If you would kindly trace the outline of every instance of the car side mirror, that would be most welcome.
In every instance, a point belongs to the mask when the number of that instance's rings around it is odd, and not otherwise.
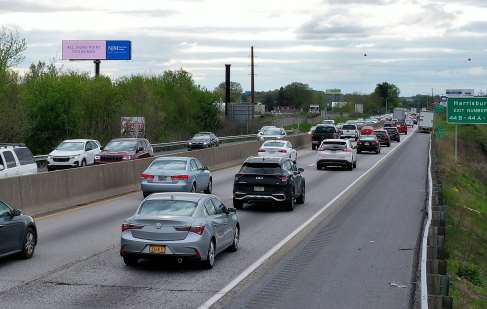
[[[11,216],[13,217],[20,216],[22,214],[21,210],[17,209],[13,209],[11,212]]]
[[[4,165],[0,164],[0,171],[4,170],[5,169]]]

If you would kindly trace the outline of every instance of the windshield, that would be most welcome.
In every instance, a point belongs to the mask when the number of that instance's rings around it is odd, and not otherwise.
[[[197,205],[195,202],[178,200],[146,200],[141,206],[139,210],[138,215],[154,216],[192,216],[196,209]]]
[[[346,148],[347,146],[348,145],[344,142],[340,142],[339,141],[335,142],[326,142],[321,145],[319,150],[342,150]]]
[[[278,174],[281,172],[281,168],[279,164],[275,163],[245,163],[242,167],[240,171],[241,173],[254,174]]]
[[[263,131],[263,135],[281,135],[281,129],[268,128],[270,129],[266,129]]]
[[[268,142],[264,143],[262,147],[285,147],[285,143],[283,142]]]
[[[343,125],[342,129],[345,130],[354,130],[356,129],[355,125]]]
[[[56,150],[65,151],[79,151],[84,150],[85,143],[83,142],[62,142],[56,149]]]
[[[318,126],[315,130],[314,132],[317,133],[335,133],[336,131],[334,127],[330,126]]]
[[[186,170],[187,165],[187,161],[185,160],[155,160],[150,166],[151,169],[166,170],[182,170],[180,171]]]
[[[112,141],[108,143],[104,149],[104,150],[109,151],[117,152],[118,151],[136,151],[137,147],[137,142],[133,141],[121,140],[117,141]]]
[[[210,139],[211,136],[208,134],[203,134],[199,133],[199,134],[194,135],[193,139]]]

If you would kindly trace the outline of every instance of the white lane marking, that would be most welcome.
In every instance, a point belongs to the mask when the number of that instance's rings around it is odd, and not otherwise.
[[[314,167],[315,165],[315,163],[311,163],[313,164],[309,164],[308,167]]]
[[[428,175],[428,208],[427,210],[428,216],[423,235],[422,244],[421,269],[421,309],[428,309],[428,297],[426,263],[427,265],[427,240],[431,223],[432,217],[432,185],[431,162],[431,157],[432,137],[430,136],[429,154]]]
[[[383,157],[377,161],[377,162],[337,195],[310,218],[297,228],[290,234],[269,250],[262,256],[248,267],[234,279],[199,307],[199,309],[208,309],[217,302],[262,265],[269,259],[288,242],[309,225],[332,205],[337,200],[349,190],[364,177],[373,170],[384,160],[394,153],[406,143],[404,142],[414,134],[410,134],[406,138]]]

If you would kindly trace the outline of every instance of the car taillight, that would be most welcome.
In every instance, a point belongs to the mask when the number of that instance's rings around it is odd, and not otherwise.
[[[143,173],[142,172],[141,177],[142,179],[147,180],[152,180],[154,179],[154,175]]]
[[[192,227],[186,226],[182,226],[184,227],[175,227],[176,232],[177,231],[186,232],[191,232],[200,235],[202,235],[204,231],[205,227],[203,226],[196,226]]]
[[[261,148],[257,151],[260,152],[266,152],[266,150],[262,148]]]
[[[121,226],[121,230],[122,232],[133,229],[142,229],[143,227],[143,226],[126,223],[123,223]]]
[[[357,144],[363,144],[363,142],[361,141],[357,141]]]
[[[287,153],[287,150],[285,149],[280,149],[279,152],[282,153]]]
[[[173,181],[188,180],[189,178],[189,176],[187,175],[178,175],[174,176],[171,176],[171,180]]]
[[[370,143],[374,145],[378,144],[378,141],[373,141]]]
[[[278,176],[278,178],[282,181],[280,182],[286,183],[288,180],[288,176]]]

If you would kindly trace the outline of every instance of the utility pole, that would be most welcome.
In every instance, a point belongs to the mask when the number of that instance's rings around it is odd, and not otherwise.
[[[255,47],[251,46],[251,104],[255,104],[255,83],[254,79],[255,75],[254,68],[254,48]]]
[[[99,77],[100,73],[100,66],[101,60],[98,59],[93,61],[95,65],[95,78]]]

